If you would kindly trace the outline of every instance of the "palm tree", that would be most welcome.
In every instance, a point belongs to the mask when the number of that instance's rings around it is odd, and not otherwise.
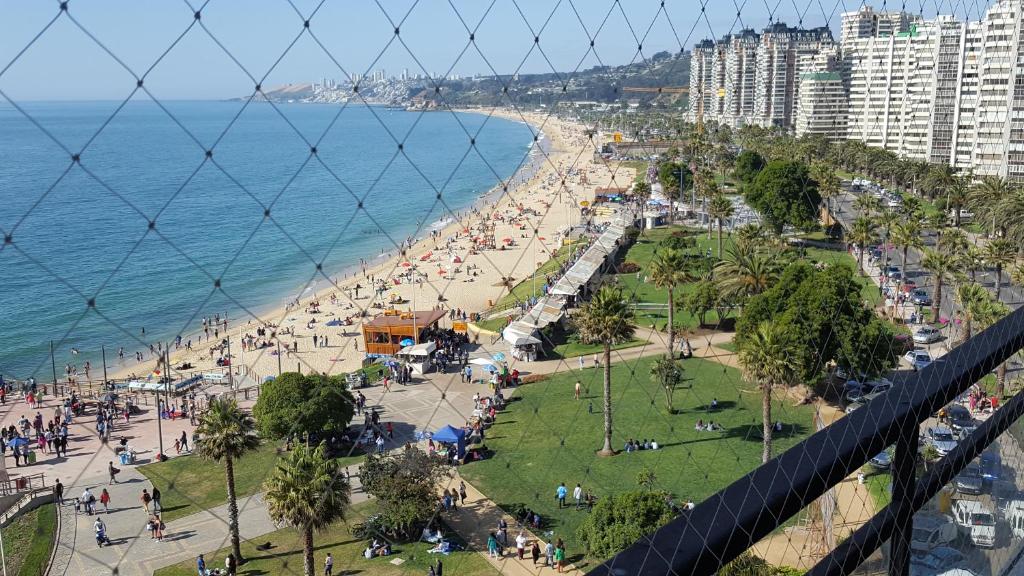
[[[980,331],[986,329],[1008,314],[1010,309],[1003,303],[992,299],[986,291],[985,299],[980,301],[974,314],[975,323]],[[1007,364],[1004,360],[996,369],[996,396],[1002,398],[1005,394],[1005,388],[1007,369]]]
[[[930,198],[935,198],[944,195],[949,189],[955,185],[956,180],[956,176],[953,168],[948,165],[933,165],[928,171],[922,184],[922,189],[927,193]]]
[[[798,368],[793,344],[783,326],[773,320],[761,322],[749,340],[744,341],[738,350],[738,359],[746,379],[760,387],[762,394],[763,445],[762,462],[767,462],[771,456],[773,423],[771,413],[772,392],[775,387],[788,385],[794,381]]]
[[[1004,179],[992,176],[985,176],[968,192],[966,204],[972,209],[978,219],[993,223],[990,232],[992,236],[996,235],[997,221],[1001,215],[1000,206],[1004,199],[1012,194],[1014,186]]]
[[[961,224],[961,211],[967,204],[970,191],[971,181],[974,177],[968,173],[963,175],[955,176],[946,190],[945,209],[953,212],[953,224],[955,228],[959,228]]]
[[[580,336],[584,342],[603,345],[603,362],[604,446],[598,455],[609,456],[614,454],[611,441],[612,431],[611,360],[611,350],[613,344],[629,340],[634,335],[633,312],[623,297],[620,288],[605,285],[600,288],[590,301],[583,305],[576,317],[576,321]]]
[[[946,228],[939,231],[936,246],[939,251],[956,257],[963,257],[967,252],[971,244],[966,234],[962,229],[954,228]]]
[[[832,199],[839,196],[842,192],[840,179],[835,174],[836,168],[828,162],[817,162],[812,167],[812,173],[813,177],[818,184],[818,191],[825,203],[825,207],[831,217],[832,212],[831,203]]]
[[[862,215],[855,219],[850,229],[847,240],[858,247],[858,263],[860,271],[863,275],[864,271],[863,258],[868,246],[876,239],[876,226],[874,221],[868,216]]]
[[[325,443],[313,448],[308,448],[301,444],[295,446],[290,456],[279,464],[274,474],[265,484],[266,491],[265,498],[270,516],[275,522],[287,524],[298,529],[303,536],[304,576],[314,576],[316,570],[314,564],[314,532],[323,530],[332,523],[343,518],[350,501],[350,487],[339,460],[327,457]]]
[[[240,541],[238,523],[238,511],[234,472],[234,463],[248,452],[256,449],[259,443],[253,418],[239,408],[236,400],[214,398],[210,402],[207,410],[202,416],[196,432],[201,439],[196,448],[199,455],[203,458],[224,463],[228,504],[228,520],[233,554],[240,563],[243,559],[240,550]]]
[[[709,203],[708,208],[708,212],[709,218],[713,218],[717,222],[718,234],[717,238],[718,256],[721,259],[723,255],[723,244],[722,239],[723,221],[730,218],[734,215],[734,207],[731,201],[724,195],[720,193],[714,196]]]
[[[980,284],[972,282],[967,282],[958,286],[956,292],[956,300],[961,308],[963,321],[964,331],[963,339],[966,340],[971,338],[973,334],[973,324],[975,318],[981,310],[981,307],[991,299],[988,293]]]
[[[674,318],[675,304],[675,291],[678,286],[692,279],[686,268],[686,259],[680,250],[670,248],[659,251],[651,262],[650,273],[651,280],[654,286],[667,291],[668,319],[668,355],[674,358],[675,332]]]
[[[775,252],[770,252],[749,244],[738,244],[726,252],[726,257],[715,265],[714,272],[716,282],[724,296],[737,301],[763,292],[771,286],[782,272]]]
[[[1004,267],[1011,265],[1015,260],[1019,248],[1009,240],[1000,238],[990,241],[983,249],[983,258],[986,263],[994,268],[995,274],[995,286],[994,288],[996,300],[1000,300],[1002,284],[1002,274]]]
[[[932,307],[933,322],[938,322],[940,318],[940,307],[942,299],[942,290],[945,282],[954,278],[958,263],[956,258],[950,254],[934,250],[926,249],[922,261],[922,267],[932,274],[935,284],[935,292]]]
[[[857,197],[853,204],[854,209],[862,216],[870,216],[881,211],[881,201],[877,198],[868,194],[864,194]]]
[[[900,247],[902,258],[901,262],[905,269],[904,274],[906,273],[908,264],[908,252],[911,247],[919,250],[923,248],[922,232],[920,222],[915,219],[908,219],[897,223],[892,229],[890,237],[894,244]]]

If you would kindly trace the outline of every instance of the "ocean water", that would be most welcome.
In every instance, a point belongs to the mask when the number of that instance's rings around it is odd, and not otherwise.
[[[531,164],[533,133],[526,124],[474,114],[418,113],[376,107],[287,104],[277,106],[231,102],[167,102],[167,113],[150,101],[131,101],[104,127],[117,102],[23,104],[35,124],[10,106],[0,106],[0,231],[13,238],[0,249],[0,375],[50,380],[50,341],[54,341],[58,375],[66,362],[98,361],[101,344],[107,347],[108,364],[114,365],[118,346],[130,356],[150,343],[197,331],[202,317],[222,313],[245,322],[301,294],[328,287],[328,281],[317,274],[317,263],[332,278],[354,270],[364,258],[370,262],[408,237],[421,237],[479,201],[482,195]],[[81,152],[79,164],[68,154]]]

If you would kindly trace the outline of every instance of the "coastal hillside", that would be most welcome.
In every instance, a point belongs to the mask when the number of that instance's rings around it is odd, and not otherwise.
[[[644,88],[689,86],[689,52],[673,54],[665,50],[638,62],[615,66],[596,66],[585,70],[552,73],[436,78],[423,77],[407,78],[361,78],[355,84],[350,80],[289,84],[264,91],[265,98],[275,102],[297,102],[330,103],[364,99],[370,103],[419,108],[432,108],[446,104],[453,107],[472,106],[492,106],[513,103],[526,107],[555,104],[564,101],[584,101],[607,103],[625,101],[671,107],[682,107],[687,105],[686,94],[665,94],[623,91],[623,87]],[[358,85],[358,96],[352,89]],[[249,99],[248,95],[237,99]]]

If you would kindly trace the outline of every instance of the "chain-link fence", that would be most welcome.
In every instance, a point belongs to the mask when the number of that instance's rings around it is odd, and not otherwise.
[[[754,539],[727,554],[710,530],[605,567],[630,573],[671,566],[679,548],[713,551],[693,565],[708,573],[747,549],[727,570],[765,575],[783,566],[806,571],[847,541],[866,553],[876,547],[850,536],[911,490],[912,474],[894,483],[888,468],[907,465],[907,447],[870,455],[856,442],[898,410],[912,369],[942,380],[955,374],[941,359],[954,345],[995,324],[1008,343],[1016,324],[995,322],[1019,304],[1020,191],[1014,186],[1013,127],[1011,46],[1020,30],[1020,2],[887,4],[644,2],[194,2],[162,4],[55,2],[3,5],[0,21],[0,264],[0,409],[12,507],[3,530],[35,535],[9,559],[30,567],[23,549],[51,549],[48,574],[175,574],[219,567],[239,552],[248,561],[237,573],[300,573],[315,570],[485,574],[592,569],[664,523],[714,519],[767,498],[721,503],[720,491],[785,450],[803,473],[829,468],[840,445],[866,467],[832,472],[816,501],[764,506]],[[909,544],[921,574],[952,566],[992,574],[1013,563],[1019,547],[1013,427],[953,484]],[[1017,390],[1019,360],[1012,358],[931,421],[920,418],[922,466],[933,466]],[[219,444],[220,399],[231,399],[255,419],[259,443]],[[40,499],[39,472],[49,487],[59,480],[64,500],[29,517]],[[799,475],[783,468],[756,490],[785,495]],[[329,457],[316,476],[308,448],[322,443]],[[890,551],[886,548],[863,570],[887,570]],[[49,516],[56,525],[26,528],[24,519]],[[853,430],[843,417],[856,410],[865,428]],[[801,443],[821,429],[828,443]],[[987,509],[993,530],[976,529]]]

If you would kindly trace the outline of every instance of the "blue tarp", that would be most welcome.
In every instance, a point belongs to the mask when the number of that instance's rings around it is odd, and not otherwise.
[[[465,440],[466,432],[462,429],[447,425],[433,434],[432,438],[435,442],[439,442],[456,445],[458,458],[461,459],[465,457]]]

